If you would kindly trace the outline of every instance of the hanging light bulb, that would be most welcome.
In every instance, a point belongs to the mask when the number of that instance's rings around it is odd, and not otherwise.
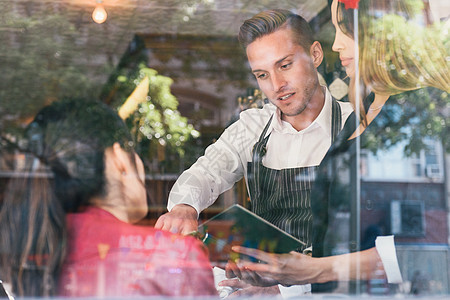
[[[99,0],[97,2],[97,4],[92,14],[92,17],[93,21],[99,24],[100,24],[106,21],[107,17],[107,13],[102,4],[102,2],[103,1]]]

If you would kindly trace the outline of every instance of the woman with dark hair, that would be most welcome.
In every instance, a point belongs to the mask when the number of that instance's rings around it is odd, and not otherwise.
[[[433,28],[428,28],[417,22],[417,15],[422,12],[423,2],[419,0],[334,0],[331,5],[333,26],[337,29],[333,50],[339,53],[341,61],[350,80],[350,100],[355,108],[355,113],[350,116],[340,134],[321,163],[311,195],[313,222],[312,257],[294,252],[287,254],[271,254],[254,249],[234,247],[235,251],[257,258],[267,264],[244,262],[238,263],[239,270],[234,273],[251,284],[266,286],[280,283],[284,285],[315,283],[328,283],[313,285],[313,291],[330,291],[336,288],[338,281],[343,282],[386,278],[389,283],[401,283],[402,278],[397,261],[393,236],[372,236],[361,239],[359,218],[375,219],[384,217],[387,209],[373,209],[365,211],[359,207],[358,184],[360,180],[358,159],[360,149],[372,149],[381,146],[378,142],[392,134],[389,129],[402,117],[403,108],[389,98],[393,95],[428,87],[450,92],[450,71],[448,49]],[[372,93],[363,101],[358,89],[361,80]],[[356,292],[351,285],[346,285],[346,290]],[[402,100],[406,101],[409,94],[405,93]],[[354,26],[357,17],[357,31]]]
[[[148,213],[143,162],[133,150],[133,141],[124,123],[115,112],[105,105],[94,101],[70,100],[54,103],[40,111],[27,129],[28,152],[37,158],[41,167],[36,168],[36,158],[29,161],[28,172],[10,180],[0,215],[0,270],[3,280],[11,285],[14,293],[19,296],[85,296],[182,295],[216,295],[212,273],[207,255],[201,243],[194,238],[177,235],[150,227],[133,225]],[[43,175],[42,170],[50,171],[50,176]]]

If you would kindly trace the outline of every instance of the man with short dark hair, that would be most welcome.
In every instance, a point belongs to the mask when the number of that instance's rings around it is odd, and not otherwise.
[[[315,171],[352,109],[350,104],[335,101],[327,89],[319,84],[317,68],[323,60],[323,53],[320,43],[314,40],[309,24],[299,15],[283,10],[268,10],[260,13],[245,21],[239,31],[239,40],[245,49],[251,69],[261,90],[270,102],[260,109],[249,109],[241,113],[239,120],[228,127],[217,141],[206,149],[204,156],[200,157],[193,166],[181,174],[170,193],[168,206],[169,212],[159,218],[155,227],[185,234],[196,230],[198,225],[197,220],[199,212],[213,204],[219,195],[230,188],[244,176],[247,184],[251,202],[251,209],[258,215],[303,241],[309,246],[311,245],[311,215],[310,192],[315,175]]]

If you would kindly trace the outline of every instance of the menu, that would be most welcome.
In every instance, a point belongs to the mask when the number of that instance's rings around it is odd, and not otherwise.
[[[219,263],[228,261],[229,259],[234,260],[238,258],[243,258],[242,255],[231,251],[231,247],[236,245],[258,249],[271,253],[287,253],[291,251],[300,249],[305,247],[305,243],[282,230],[252,212],[237,204],[235,204],[203,223],[198,228],[198,232],[204,243],[209,249],[211,261]]]

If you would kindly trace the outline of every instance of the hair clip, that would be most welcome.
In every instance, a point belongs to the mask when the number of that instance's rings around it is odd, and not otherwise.
[[[344,4],[345,5],[345,9],[358,9],[358,6],[359,0],[338,0],[338,2],[340,2]]]

